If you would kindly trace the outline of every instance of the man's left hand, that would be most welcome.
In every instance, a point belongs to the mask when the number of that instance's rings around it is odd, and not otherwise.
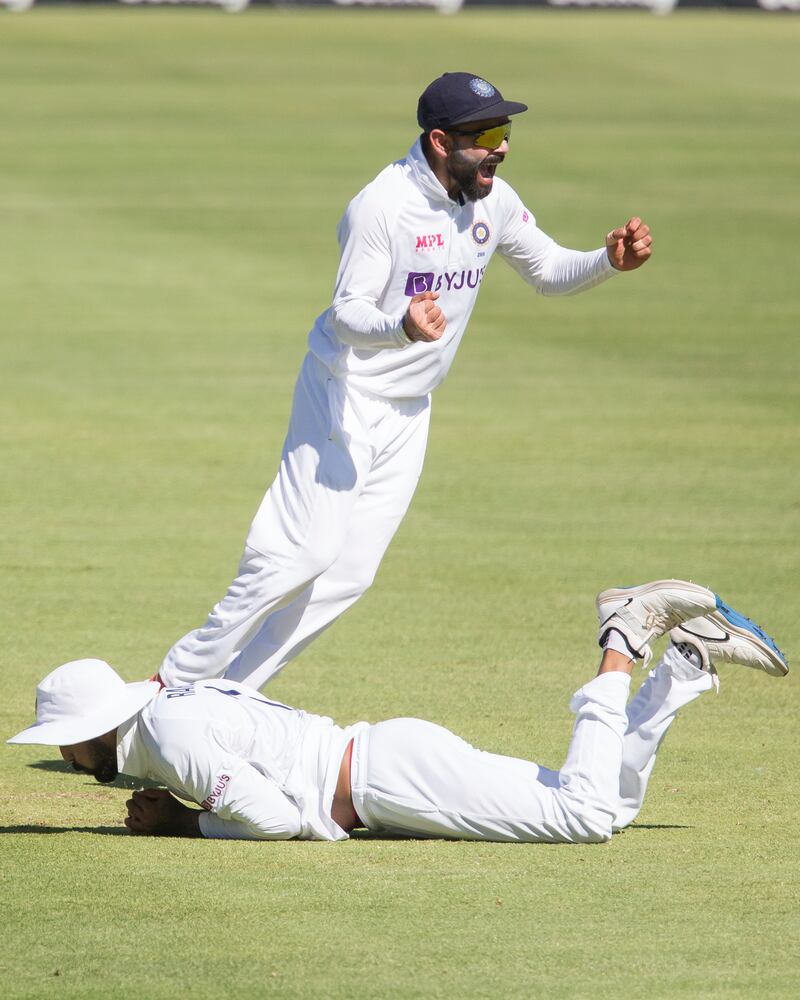
[[[623,226],[612,230],[606,237],[606,247],[609,260],[614,268],[621,271],[628,271],[638,268],[648,260],[652,252],[652,240],[649,227],[639,217],[633,217]]]

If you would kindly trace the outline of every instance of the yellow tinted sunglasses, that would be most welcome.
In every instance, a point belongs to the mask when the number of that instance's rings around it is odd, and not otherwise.
[[[457,129],[449,129],[448,131],[458,135],[466,136],[472,138],[473,145],[489,150],[493,150],[501,146],[504,141],[510,141],[511,127],[511,121],[488,129],[477,131],[464,131]]]

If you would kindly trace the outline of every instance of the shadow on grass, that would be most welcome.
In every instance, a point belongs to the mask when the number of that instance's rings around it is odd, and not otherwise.
[[[566,842],[509,841],[505,842],[467,838],[427,836],[420,834],[395,834],[385,831],[371,831],[364,829],[355,829],[350,832],[349,836],[351,840],[365,841],[423,841],[457,843],[481,845],[485,844],[495,846],[499,844],[509,847],[529,847],[534,845],[552,847],[573,847],[573,844]],[[637,831],[660,830],[692,830],[692,826],[669,824],[640,824],[626,829],[614,834],[615,837],[628,833]]]
[[[679,824],[635,824],[624,829],[621,833],[627,833],[639,831],[654,830],[690,830],[695,828],[691,825]]]
[[[75,772],[71,765],[62,760],[47,759],[27,764],[26,767],[42,771],[69,774],[78,777],[85,777],[78,772]],[[114,781],[106,783],[99,783],[109,788],[135,789],[164,787],[157,782],[153,782],[145,779],[135,778],[120,774]]]
[[[395,834],[385,831],[372,831],[365,829],[353,829],[349,835],[350,839],[362,841],[387,841],[396,840],[441,841],[477,844],[493,844],[504,843],[505,846],[529,847],[536,843],[552,847],[570,847],[575,845],[565,842],[505,842],[485,840],[474,840],[470,838],[460,839],[456,837],[441,838],[434,836]],[[678,824],[635,824],[615,833],[615,837],[637,831],[673,830],[690,830],[695,828],[690,825]]]
[[[61,833],[74,832],[97,833],[103,835],[120,835],[129,833],[125,828],[103,827],[55,827],[20,826],[16,827],[0,827],[0,833]],[[425,840],[438,840],[443,838],[421,836],[413,836],[361,829],[350,831],[350,839],[362,841]],[[156,782],[130,778],[120,774],[113,782],[107,783],[103,787],[129,789],[162,787]],[[75,774],[71,766],[64,761],[48,759],[30,763],[28,767],[42,771]],[[667,830],[691,830],[693,826],[680,824],[634,824],[624,829],[621,833],[632,833],[638,831]],[[483,841],[463,841],[479,844]],[[459,838],[452,838],[453,842]]]
[[[23,834],[27,833],[40,834],[56,834],[77,832],[113,836],[130,835],[125,827],[111,827],[101,826],[97,827],[79,826],[62,826],[18,825],[16,826],[0,826],[0,835],[7,834]]]
[[[107,836],[131,836],[125,827],[54,826],[18,825],[16,826],[0,826],[0,834],[58,834],[79,832]],[[353,829],[350,834],[351,839],[359,841],[441,841],[443,838],[404,835]],[[627,828],[623,833],[649,830],[690,830],[690,826],[667,824],[643,824]],[[479,841],[467,840],[460,842],[472,844],[490,844],[490,841]],[[530,844],[510,843],[505,846],[515,847],[530,846]],[[555,847],[568,847],[573,845],[561,843],[545,845]],[[458,842],[456,838],[446,838],[447,842]]]

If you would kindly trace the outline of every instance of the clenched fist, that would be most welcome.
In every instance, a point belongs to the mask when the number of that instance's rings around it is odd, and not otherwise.
[[[427,291],[413,297],[403,320],[403,329],[410,340],[431,342],[440,339],[446,328],[446,319],[441,309],[436,304],[439,294],[435,292]]]
[[[652,240],[649,227],[639,217],[633,217],[623,226],[612,230],[606,237],[606,246],[609,259],[613,267],[618,270],[627,271],[638,268],[650,258],[652,251]]]
[[[132,797],[126,803],[128,814],[124,822],[126,826],[132,833],[151,835],[200,837],[201,833],[199,827],[199,810],[189,808],[181,803],[165,789],[146,789],[133,792]]]

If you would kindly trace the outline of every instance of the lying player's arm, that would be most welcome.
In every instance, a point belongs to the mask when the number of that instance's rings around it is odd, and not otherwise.
[[[250,764],[246,763],[233,772],[218,794],[215,793],[222,783],[220,775],[215,786],[214,802],[209,803],[208,799],[202,804],[210,806],[209,811],[201,813],[199,820],[200,833],[206,838],[223,839],[259,839],[282,840],[291,839],[300,835],[302,831],[302,820],[300,808],[277,784]]]
[[[151,720],[150,727],[141,737],[148,742],[150,765],[148,776],[175,790],[183,797],[202,806],[200,812],[188,808],[163,791],[153,798],[146,792],[137,793],[130,801],[127,826],[134,832],[235,839],[290,839],[301,834],[303,827],[300,808],[278,783],[239,754],[236,732],[201,713],[190,713],[185,717],[165,711]]]
[[[220,810],[224,815],[187,806],[165,789],[147,789],[135,792],[126,804],[128,811],[125,824],[132,833],[163,836],[203,837],[217,839],[290,839],[299,835],[301,828],[300,810],[275,784],[248,765],[236,775],[237,781]]]

